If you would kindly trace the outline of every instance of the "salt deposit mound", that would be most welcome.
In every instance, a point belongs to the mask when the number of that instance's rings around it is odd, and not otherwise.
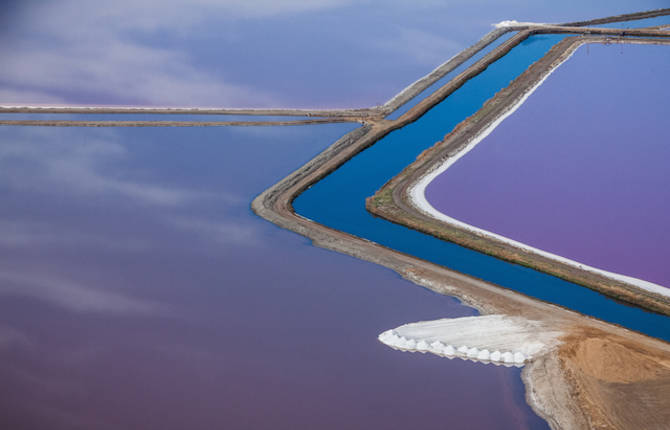
[[[532,321],[519,317],[512,317],[500,315],[481,316],[450,319],[445,319],[407,324],[380,334],[378,339],[388,346],[405,351],[431,353],[450,358],[456,357],[489,363],[519,366],[546,352],[558,344],[558,338],[563,334],[558,330],[554,330],[537,321]]]

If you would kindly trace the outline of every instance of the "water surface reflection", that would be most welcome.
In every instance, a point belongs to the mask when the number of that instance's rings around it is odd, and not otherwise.
[[[609,45],[595,44],[581,47],[541,85],[524,104],[469,153],[428,185],[425,195],[435,208],[454,218],[549,252],[595,267],[670,287],[670,270],[666,263],[670,232],[666,227],[670,206],[666,160],[670,157],[670,148],[663,138],[666,133],[664,117],[670,90],[666,82],[670,71],[670,47],[655,45]]]
[[[79,429],[338,428],[547,428],[525,405],[518,370],[390,351],[376,340],[377,333],[405,322],[473,314],[472,310],[407,282],[381,267],[310,246],[305,239],[265,222],[249,211],[250,200],[355,125],[340,124],[310,127],[220,128],[65,129],[17,127],[0,127],[0,331],[1,427],[16,429]]]

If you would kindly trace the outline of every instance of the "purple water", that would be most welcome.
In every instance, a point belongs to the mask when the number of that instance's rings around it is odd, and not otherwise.
[[[378,266],[311,246],[304,238],[278,228],[250,213],[251,198],[355,126],[341,124],[309,127],[74,129],[0,127],[0,381],[0,429],[199,429],[486,428],[548,428],[526,405],[518,370],[393,351],[375,340],[380,332],[408,322],[475,313],[453,299],[427,291]]]
[[[472,2],[415,2],[306,0],[285,2],[199,1],[173,0],[168,5],[155,0],[119,0],[101,3],[84,0],[63,0],[56,2],[5,0],[0,18],[0,103],[214,106],[298,107],[365,107],[383,103],[403,88],[477,40],[491,29],[492,23],[510,19],[522,21],[563,22],[667,7],[667,0],[583,0],[579,2],[502,2],[491,0]]]
[[[525,103],[470,152],[432,182],[426,189],[427,200],[438,210],[454,218],[483,229],[598,268],[643,279],[670,287],[670,267],[666,264],[670,234],[667,224],[670,207],[667,161],[670,157],[667,127],[667,102],[670,98],[670,47],[633,45],[588,45],[578,49],[572,58],[558,68],[528,99]]]

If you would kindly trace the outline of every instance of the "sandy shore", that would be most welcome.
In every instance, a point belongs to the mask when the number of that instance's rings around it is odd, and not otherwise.
[[[526,361],[522,376],[527,388],[527,400],[534,410],[548,421],[552,428],[578,429],[599,426],[611,428],[626,428],[632,423],[639,428],[664,428],[670,408],[670,344],[665,342],[552,305],[390,249],[370,241],[332,229],[300,216],[294,212],[291,203],[301,192],[392,131],[416,119],[530,35],[545,31],[548,26],[523,30],[418,104],[396,120],[380,120],[372,121],[343,137],[309,162],[258,196],[252,204],[253,211],[271,222],[310,238],[314,244],[391,268],[408,280],[442,294],[451,295],[476,308],[484,315],[498,315],[513,318],[523,326],[527,324],[545,327],[553,333],[559,333],[547,347]],[[612,385],[612,369],[607,366],[613,360],[620,365],[618,372],[625,372],[628,376],[621,386]],[[605,29],[605,34],[620,37],[629,30]],[[484,349],[486,341],[474,335],[468,342],[474,345],[478,342]],[[619,405],[622,397],[636,402]],[[657,35],[658,31],[642,32],[642,36]],[[587,34],[592,29],[577,29],[578,34]]]

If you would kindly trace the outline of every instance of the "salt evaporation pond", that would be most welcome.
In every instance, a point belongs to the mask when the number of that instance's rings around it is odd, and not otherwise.
[[[667,161],[670,157],[670,147],[667,141],[667,102],[670,98],[670,47],[658,45],[610,45],[596,44],[581,47],[542,84],[515,113],[510,116],[477,146],[429,184],[426,190],[426,198],[437,210],[466,223],[590,266],[670,286],[670,268],[667,264],[670,236],[667,221],[670,214],[670,194]]]
[[[457,428],[547,429],[546,424],[527,407],[518,370],[393,351],[376,340],[381,331],[412,321],[471,315],[475,312],[451,298],[427,291],[378,266],[311,246],[304,238],[279,228],[254,215],[249,208],[251,199],[357,125],[337,124],[297,127],[155,128],[70,128],[0,127],[0,377],[5,395],[0,396],[0,428],[15,429],[253,429],[432,428],[448,425]]]
[[[420,153],[441,139],[461,121],[476,112],[484,102],[505,86],[565,36],[557,35],[542,35],[529,38],[414,122],[389,134],[374,145],[359,154],[299,196],[294,202],[294,207],[299,214],[331,227],[368,239],[389,247],[552,303],[556,304],[666,340],[670,340],[670,319],[608,298],[594,291],[530,269],[503,261],[374,217],[365,210],[365,199],[373,194],[387,181],[415,160]]]

